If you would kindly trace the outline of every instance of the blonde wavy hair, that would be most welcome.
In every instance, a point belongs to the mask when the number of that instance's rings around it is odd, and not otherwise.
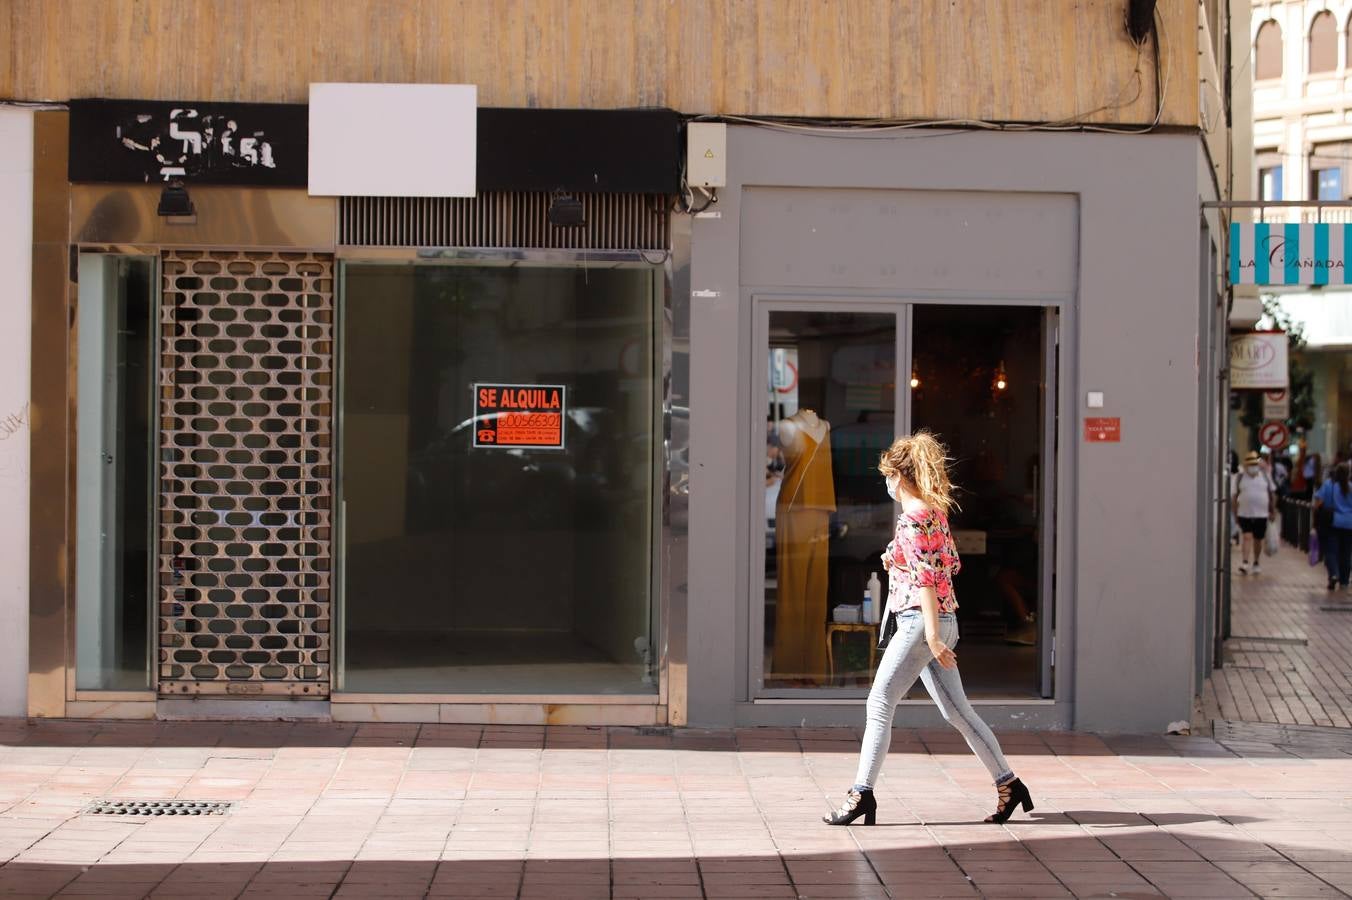
[[[878,469],[886,478],[898,477],[908,492],[918,497],[930,507],[946,514],[958,507],[954,494],[954,487],[949,478],[947,448],[928,431],[923,430],[896,440],[880,457]]]

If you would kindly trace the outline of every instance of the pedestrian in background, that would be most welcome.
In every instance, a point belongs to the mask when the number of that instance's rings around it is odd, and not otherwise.
[[[1291,473],[1291,496],[1301,499],[1310,499],[1313,490],[1319,486],[1307,484],[1305,474],[1307,458],[1307,444],[1305,438],[1301,437],[1297,444],[1297,453]]]
[[[1326,509],[1331,512],[1331,520],[1327,532],[1327,544],[1321,543],[1325,556],[1328,573],[1328,589],[1346,589],[1352,576],[1352,489],[1349,485],[1349,463],[1341,462],[1332,469],[1332,477],[1317,491],[1314,501],[1317,517],[1320,510]]]
[[[1279,498],[1285,497],[1291,490],[1290,482],[1292,467],[1291,459],[1284,455],[1274,455],[1272,462],[1272,479]]]
[[[1318,491],[1324,480],[1324,475],[1321,454],[1313,453],[1306,456],[1302,464],[1302,474],[1305,485],[1304,499],[1311,499],[1314,493]]]
[[[1232,491],[1232,506],[1236,521],[1242,534],[1240,574],[1261,574],[1261,559],[1268,525],[1276,516],[1276,494],[1275,489],[1258,453],[1250,452],[1245,458],[1241,471],[1234,477]]]

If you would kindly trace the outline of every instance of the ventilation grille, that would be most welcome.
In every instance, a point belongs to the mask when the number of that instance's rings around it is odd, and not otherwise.
[[[161,308],[159,630],[159,681],[161,694],[257,694],[328,695],[329,655],[333,280],[332,256],[302,253],[168,251],[163,256],[163,299]]]
[[[549,193],[487,192],[472,198],[414,198],[342,197],[339,214],[339,244],[353,246],[436,247],[666,251],[669,246],[669,198],[664,195],[602,193],[577,195],[584,208],[585,226],[566,228],[552,226],[546,217],[553,197]]]

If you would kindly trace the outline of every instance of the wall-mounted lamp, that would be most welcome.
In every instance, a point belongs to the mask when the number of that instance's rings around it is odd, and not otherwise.
[[[913,366],[910,378],[910,387],[913,389],[919,388],[921,382],[918,376],[918,370]]]
[[[173,218],[191,217],[195,215],[195,209],[191,199],[182,181],[175,180],[170,182],[163,188],[157,209],[157,214],[162,217]]]
[[[1008,386],[1008,380],[1005,368],[1004,362],[1001,361],[995,375],[994,386],[997,391],[1004,391]]]
[[[581,227],[585,225],[585,213],[581,201],[567,194],[557,193],[553,198],[547,213],[547,217],[550,224],[556,227]]]

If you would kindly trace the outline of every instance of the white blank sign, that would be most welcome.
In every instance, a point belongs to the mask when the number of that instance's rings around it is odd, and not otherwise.
[[[316,83],[310,85],[309,112],[309,194],[327,196],[393,196],[472,197],[476,192],[476,146],[477,88],[473,85]]]

